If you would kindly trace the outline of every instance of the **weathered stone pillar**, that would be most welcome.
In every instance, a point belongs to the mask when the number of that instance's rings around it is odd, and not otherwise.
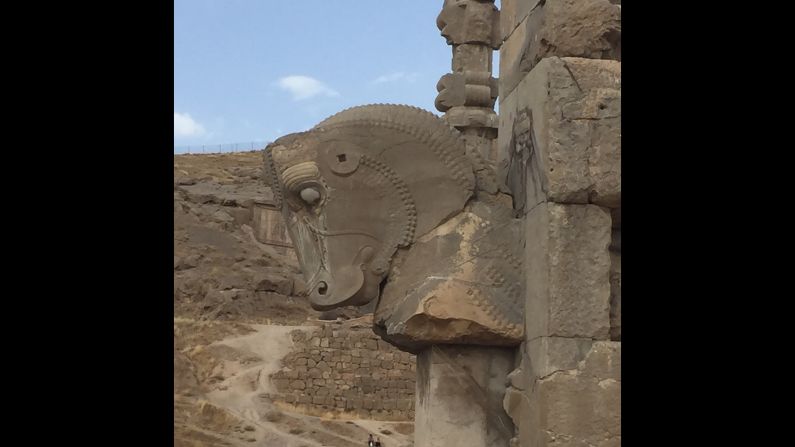
[[[437,84],[438,95],[435,102],[436,107],[440,112],[445,112],[444,119],[463,134],[470,151],[477,151],[484,159],[493,161],[495,157],[494,142],[496,138],[498,123],[497,116],[493,109],[498,91],[497,80],[492,77],[492,51],[500,47],[499,27],[499,12],[494,4],[494,0],[445,0],[443,8],[437,19],[437,25],[448,44],[453,46],[452,72],[443,76]]]
[[[527,447],[562,446],[620,446],[620,423],[621,295],[620,291],[621,125],[620,0],[503,0],[501,24],[500,117],[497,160],[499,189],[512,195],[515,212],[525,216],[525,339],[519,351],[520,363],[510,375],[504,406],[518,429],[511,445]]]
[[[417,382],[415,412],[415,439],[413,444],[417,447],[506,446],[513,435],[513,425],[502,406],[506,378],[514,364],[515,348],[484,347],[461,345],[435,345],[423,350],[417,357]]]

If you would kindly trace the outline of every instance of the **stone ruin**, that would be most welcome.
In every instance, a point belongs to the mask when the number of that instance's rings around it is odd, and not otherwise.
[[[416,355],[415,445],[419,447],[464,446],[620,446],[620,354],[621,348],[620,189],[620,0],[503,0],[500,12],[492,0],[445,0],[436,23],[452,50],[452,71],[438,81],[436,106],[443,118],[413,107],[381,104],[355,107],[332,116],[310,130],[278,139],[264,150],[265,176],[274,193],[273,206],[280,210],[303,271],[312,307],[319,310],[375,303],[373,330],[385,341]],[[492,76],[492,50],[500,49],[500,80]],[[500,114],[493,111],[499,96]]]

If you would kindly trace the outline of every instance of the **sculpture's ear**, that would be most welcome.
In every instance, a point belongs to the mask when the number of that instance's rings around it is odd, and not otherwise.
[[[349,175],[357,170],[361,161],[361,156],[360,151],[351,150],[350,144],[342,144],[338,141],[329,141],[324,152],[325,161],[331,171],[338,175],[343,176]]]

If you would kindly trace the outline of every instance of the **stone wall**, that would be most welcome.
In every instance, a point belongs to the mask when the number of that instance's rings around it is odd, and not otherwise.
[[[503,0],[501,19],[500,119],[497,148],[498,183],[501,190],[511,195],[516,213],[525,216],[525,263],[526,269],[525,320],[526,340],[520,345],[503,404],[516,429],[510,446],[586,445],[607,447],[621,445],[621,373],[621,31],[620,0]]]
[[[284,407],[310,415],[388,420],[414,420],[416,361],[415,356],[401,351],[385,342],[375,335],[370,327],[346,328],[334,323],[329,323],[315,330],[295,330],[291,334],[296,349],[282,360],[283,368],[272,375],[271,379],[275,393],[269,397]]]
[[[621,60],[621,11],[620,0],[504,0],[502,4],[501,23],[502,46],[500,52],[500,69],[499,95],[504,101],[525,75],[531,71],[542,59],[553,56]]]

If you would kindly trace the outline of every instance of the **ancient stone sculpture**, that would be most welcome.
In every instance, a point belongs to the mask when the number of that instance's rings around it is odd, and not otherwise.
[[[265,172],[283,215],[306,279],[311,303],[317,310],[375,302],[374,329],[384,340],[417,355],[415,445],[419,447],[553,445],[618,445],[620,441],[620,353],[621,321],[620,218],[620,62],[569,57],[545,57],[525,76],[512,60],[524,54],[516,49],[538,39],[532,32],[548,15],[571,18],[548,23],[586,22],[591,12],[580,14],[567,0],[539,2],[537,6],[504,0],[503,31],[517,30],[502,43],[502,73],[500,119],[493,111],[498,82],[492,77],[492,51],[500,46],[500,17],[493,0],[446,0],[436,23],[452,50],[452,72],[439,79],[435,106],[444,113],[442,119],[414,107],[391,105],[360,106],[340,112],[308,131],[280,138],[265,150]],[[614,7],[606,0],[586,1],[600,12]]]
[[[322,122],[309,131],[284,137],[271,144],[265,151],[266,170],[285,219],[307,281],[311,304],[317,309],[366,304],[379,298],[375,314],[376,330],[389,341],[412,351],[433,343],[461,343],[491,345],[514,345],[522,338],[522,322],[519,298],[522,291],[520,231],[512,215],[509,199],[477,189],[476,172],[479,162],[466,154],[464,141],[457,131],[432,114],[413,107],[390,105],[371,105],[348,109]]]
[[[512,367],[512,350],[472,351],[473,345],[503,347],[518,346],[524,335],[522,258],[523,252],[521,220],[514,218],[510,198],[495,191],[494,174],[476,152],[467,152],[466,143],[458,131],[433,114],[414,107],[395,105],[369,105],[349,109],[332,116],[307,132],[284,136],[265,148],[265,173],[280,207],[306,279],[311,305],[320,310],[350,305],[363,305],[375,300],[374,330],[384,339],[405,350],[422,354],[418,365],[430,378],[434,390],[417,392],[422,400],[452,378],[439,368],[439,358],[455,357],[467,364],[492,365],[503,377]],[[494,445],[494,436],[509,437],[513,430],[489,430],[484,425],[470,436],[482,436],[484,445]],[[503,380],[498,380],[498,393],[485,408],[501,408]],[[434,414],[455,409],[428,398]],[[418,419],[429,420],[430,410],[417,409]],[[488,375],[481,379],[483,389],[493,389]],[[438,345],[460,345],[452,351],[439,350]],[[483,421],[495,420],[491,414],[474,418]],[[499,425],[511,424],[505,414]]]
[[[489,45],[494,49],[499,48],[500,40],[500,28],[498,11],[493,0],[445,0],[442,11],[437,18],[437,27],[441,30],[442,34],[450,45],[456,45],[468,43],[480,43]]]
[[[437,85],[438,94],[435,101],[435,106],[440,112],[445,112],[444,119],[461,132],[466,143],[468,152],[479,152],[483,162],[493,163],[496,156],[494,144],[497,134],[497,116],[493,109],[498,93],[498,82],[492,75],[492,50],[500,47],[499,22],[500,15],[493,0],[445,0],[442,10],[437,19],[437,26],[448,44],[452,46],[452,72],[442,76]]]

